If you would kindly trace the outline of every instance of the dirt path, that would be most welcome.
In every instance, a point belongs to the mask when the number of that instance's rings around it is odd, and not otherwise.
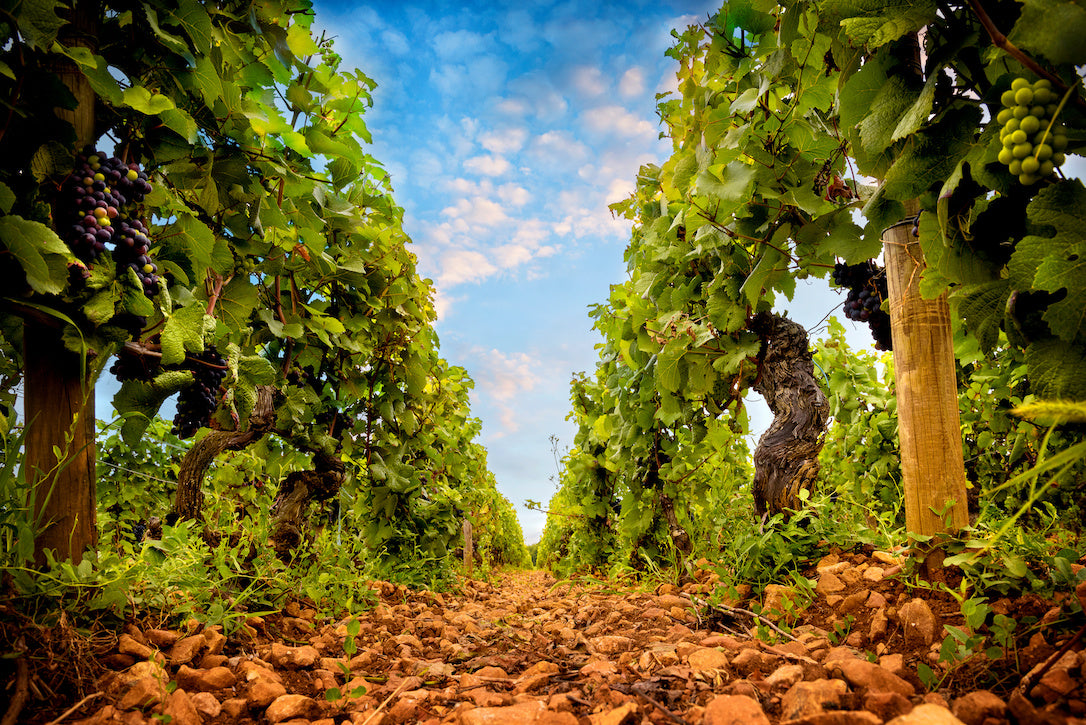
[[[682,589],[666,584],[651,592],[558,582],[542,571],[501,573],[488,582],[468,581],[456,595],[414,591],[378,582],[380,605],[353,621],[315,622],[316,611],[293,603],[282,615],[251,619],[248,627],[226,638],[218,628],[176,632],[128,626],[99,660],[107,670],[89,690],[99,693],[64,721],[92,723],[153,723],[168,714],[173,724],[260,723],[388,725],[399,723],[626,725],[637,723],[782,723],[818,725],[1061,723],[1086,725],[1086,656],[1080,643],[1056,659],[1057,649],[1083,622],[1073,597],[1057,603],[1029,597],[993,603],[1016,618],[1035,617],[1051,626],[1036,630],[1016,653],[1024,673],[1050,659],[1055,663],[1023,691],[1008,661],[991,661],[982,654],[949,670],[942,690],[928,694],[917,675],[918,663],[927,662],[940,677],[948,671],[937,661],[944,625],[965,626],[953,598],[908,589],[894,575],[900,562],[886,553],[829,556],[807,574],[817,585],[809,605],[794,618],[776,617],[782,627],[758,626],[747,612],[764,603],[746,600],[711,608],[694,606],[715,588],[707,571]],[[765,609],[796,610],[782,600],[791,590],[769,587]],[[27,706],[22,721],[45,722],[49,719]]]

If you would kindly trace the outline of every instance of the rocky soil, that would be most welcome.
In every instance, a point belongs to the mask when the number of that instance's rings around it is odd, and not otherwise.
[[[839,725],[907,725],[964,723],[971,725],[1086,723],[1086,652],[1081,637],[1084,620],[1075,596],[1046,600],[1033,596],[995,601],[992,608],[1022,621],[1035,616],[1036,625],[1019,627],[1024,643],[995,661],[982,653],[949,666],[938,659],[945,626],[965,628],[958,602],[945,592],[905,586],[897,557],[878,551],[861,554],[832,553],[806,574],[818,584],[804,602],[793,589],[770,585],[762,602],[739,596],[721,602],[712,572],[699,571],[696,581],[682,587],[666,584],[653,591],[556,581],[543,571],[514,571],[494,575],[491,581],[464,581],[456,594],[413,591],[384,582],[374,582],[380,604],[358,617],[324,623],[306,604],[292,603],[280,614],[251,618],[228,637],[220,627],[157,628],[148,623],[129,623],[122,632],[93,638],[94,656],[82,693],[50,692],[45,676],[29,675],[29,697],[17,721],[31,723],[162,723],[180,725],[251,723],[390,725],[401,723],[628,725],[640,723]],[[929,693],[916,674],[922,661],[943,679],[939,688]],[[749,612],[765,609],[774,621],[757,625]],[[1086,601],[1086,582],[1075,593]]]

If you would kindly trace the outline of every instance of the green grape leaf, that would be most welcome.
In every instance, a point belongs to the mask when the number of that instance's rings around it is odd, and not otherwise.
[[[100,56],[93,53],[86,47],[78,46],[65,47],[57,43],[53,48],[74,60],[79,66],[81,71],[87,79],[95,93],[113,105],[119,105],[122,100],[122,92],[119,84],[109,70],[106,60]]]
[[[1073,400],[1086,400],[1086,358],[1081,347],[1053,337],[1033,341],[1026,349],[1026,360],[1032,392],[1042,398]]]
[[[210,48],[213,43],[213,29],[211,19],[204,7],[194,0],[180,0],[178,9],[171,13],[176,22],[185,32],[192,42],[192,47],[199,49]]]
[[[9,186],[0,182],[0,212],[6,215],[10,213],[16,200],[16,196]]]
[[[52,46],[59,30],[67,21],[58,16],[56,10],[65,8],[64,4],[53,0],[36,0],[32,2],[13,3],[5,7],[14,8],[15,19],[20,32],[25,38],[28,45],[39,50],[46,50]]]
[[[13,215],[0,217],[0,240],[12,256],[21,266],[32,289],[36,292],[44,294],[60,294],[65,289],[68,278],[68,264],[76,262],[68,248],[52,229],[38,222]]]
[[[234,330],[243,330],[250,324],[250,317],[259,303],[259,291],[247,276],[241,275],[233,278],[222,290],[219,297],[217,310],[219,318],[229,327]]]
[[[1081,65],[1086,63],[1086,43],[1082,42],[1086,34],[1086,7],[1073,0],[1021,0],[1022,10],[1018,20],[1007,38],[1019,48],[1030,53],[1040,54],[1054,64],[1068,64]]]
[[[1019,243],[1026,255],[1033,248],[1033,260],[1040,260],[1033,281],[1033,288],[1052,292],[1067,291],[1064,299],[1049,306],[1043,317],[1055,335],[1069,342],[1082,334],[1086,320],[1086,232],[1082,225],[1082,216],[1086,208],[1086,188],[1078,179],[1061,182],[1043,189],[1031,202],[1027,210],[1029,218],[1035,224],[1053,228],[1052,236],[1030,235]]]
[[[1007,280],[995,280],[989,282],[964,286],[954,291],[950,296],[949,301],[956,306],[957,311],[964,320],[968,329],[975,335],[984,351],[989,353],[997,345],[1007,300],[1010,290],[1010,286]]]
[[[849,38],[870,48],[875,48],[895,40],[909,33],[916,32],[936,19],[937,6],[935,2],[924,0],[916,2],[872,3],[854,0],[837,0],[826,4],[828,10],[835,11],[843,16],[840,24]]]
[[[936,86],[941,74],[936,73],[929,76],[925,83],[921,92],[912,105],[901,117],[892,134],[891,141],[896,141],[910,135],[920,129],[927,121],[932,111],[935,95]]]
[[[130,446],[136,446],[153,419],[167,398],[193,383],[193,375],[191,371],[165,371],[150,381],[125,380],[114,397],[113,405],[121,418],[125,419],[121,429],[122,439]]]
[[[922,132],[916,133],[907,140],[898,158],[885,176],[883,190],[888,198],[903,201],[914,199],[937,183],[941,186],[956,168],[961,158],[971,147],[972,135],[980,120],[980,111],[974,108],[947,111],[939,123]]]
[[[186,352],[202,352],[204,348],[204,325],[205,309],[202,302],[195,301],[188,306],[176,310],[167,317],[161,334],[162,354],[162,365],[179,364],[185,359]]]
[[[41,182],[51,177],[59,176],[70,170],[72,163],[72,154],[65,146],[55,141],[49,141],[38,149],[31,161],[31,171],[35,179]]]
[[[122,95],[123,103],[131,108],[147,115],[156,115],[164,111],[176,108],[175,104],[168,96],[158,93],[153,93],[145,87],[136,85],[126,89]]]

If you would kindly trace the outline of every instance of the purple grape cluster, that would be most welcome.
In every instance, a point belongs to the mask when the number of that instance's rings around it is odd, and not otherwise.
[[[849,289],[842,310],[849,320],[868,323],[875,342],[876,349],[886,351],[892,350],[891,328],[889,315],[884,309],[888,297],[885,271],[872,261],[872,259],[857,265],[835,264],[832,278],[835,285]]]
[[[225,361],[213,345],[209,345],[203,353],[190,353],[186,358],[185,367],[193,371],[195,379],[193,383],[180,391],[176,414],[173,420],[173,433],[182,439],[191,438],[200,428],[209,425],[211,415],[218,404],[220,385],[227,372]]]
[[[67,216],[58,219],[58,229],[76,257],[87,263],[93,263],[107,250],[107,244],[113,244],[113,254],[118,267],[127,266],[136,270],[147,296],[152,298],[157,288],[157,268],[147,255],[150,245],[145,224],[129,212],[130,205],[139,205],[152,188],[145,173],[135,164],[126,164],[118,158],[105,155],[88,146],[77,158],[76,167],[61,186],[58,214]]]
[[[110,373],[114,375],[120,383],[128,380],[150,380],[157,368],[157,364],[149,366],[146,358],[139,355],[126,354],[122,352],[117,357],[110,368]]]

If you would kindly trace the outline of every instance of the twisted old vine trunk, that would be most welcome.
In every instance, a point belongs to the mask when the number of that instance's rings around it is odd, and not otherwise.
[[[759,441],[754,453],[755,472],[753,491],[758,515],[797,508],[799,491],[814,484],[819,470],[818,455],[823,445],[828,413],[828,403],[814,376],[812,355],[809,349],[806,330],[800,325],[782,316],[762,312],[752,320],[751,329],[763,338],[758,379],[753,388],[762,395],[774,415],[774,420]]]
[[[200,519],[204,497],[202,486],[207,469],[218,455],[227,450],[242,450],[258,440],[270,430],[275,421],[274,399],[275,389],[270,386],[258,386],[256,404],[250,417],[248,429],[243,432],[214,430],[195,444],[183,458],[179,468],[174,511],[180,519]]]

